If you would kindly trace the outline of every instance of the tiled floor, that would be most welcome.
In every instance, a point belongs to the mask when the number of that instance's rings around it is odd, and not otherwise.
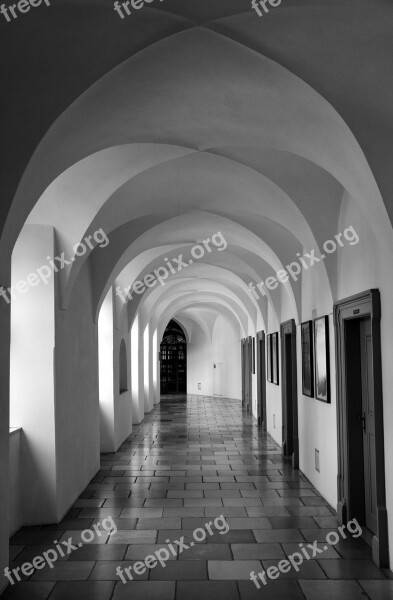
[[[388,600],[393,598],[393,581],[389,572],[382,572],[370,561],[370,549],[359,539],[348,539],[301,565],[298,572],[293,569],[258,589],[249,581],[250,571],[259,572],[277,564],[287,556],[299,550],[299,543],[322,541],[338,526],[332,511],[307,480],[282,460],[279,449],[242,411],[239,402],[190,396],[166,398],[145,420],[116,454],[102,456],[102,468],[62,523],[53,527],[24,528],[11,539],[12,569],[41,555],[57,541],[72,539],[76,545],[81,531],[112,516],[118,531],[113,536],[101,535],[56,563],[53,569],[38,570],[25,581],[8,588],[3,599],[47,600],[200,600],[204,598],[218,600],[305,600]],[[184,536],[184,543],[189,543],[196,528],[205,528],[205,541],[172,556],[165,568],[159,566],[134,577],[134,581],[123,584],[115,572],[118,565],[125,569],[170,543]],[[222,534],[212,525],[218,515],[224,515],[230,527],[228,533]],[[206,524],[211,522],[212,535],[206,531]]]

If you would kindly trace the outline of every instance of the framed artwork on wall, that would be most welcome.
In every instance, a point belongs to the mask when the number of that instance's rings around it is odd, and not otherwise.
[[[270,333],[267,337],[267,346],[266,350],[267,362],[267,380],[272,383],[272,365],[271,344],[271,335]]]
[[[314,397],[314,364],[313,331],[313,324],[311,320],[301,324],[301,337],[302,359],[302,393],[307,396]]]
[[[329,353],[329,319],[328,315],[314,320],[314,367],[315,397],[319,400],[328,403],[330,402],[330,376]]]
[[[278,333],[274,333],[272,336],[271,350],[272,354],[272,382],[277,385],[279,384],[279,348]]]

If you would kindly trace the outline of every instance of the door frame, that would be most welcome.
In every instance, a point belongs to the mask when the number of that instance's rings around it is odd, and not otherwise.
[[[252,385],[253,363],[253,339],[250,335],[247,339],[246,344],[248,356],[247,364],[248,368],[246,375],[248,380],[247,388],[248,392],[247,403],[246,407],[247,409],[247,413],[251,414],[252,410]]]
[[[284,457],[292,459],[292,466],[295,470],[299,468],[299,445],[298,422],[298,400],[297,377],[297,336],[295,319],[291,319],[281,324],[280,329],[281,355],[281,375],[282,409],[282,453]],[[285,338],[287,335],[291,335],[291,354],[292,358],[291,371],[292,416],[293,426],[292,430],[293,440],[293,447],[288,455],[287,442],[288,431],[287,390],[287,362]]]
[[[257,333],[256,341],[257,349],[256,347],[257,375],[257,389],[258,415],[258,426],[261,427],[263,432],[267,431],[266,399],[266,356],[265,333],[263,330]]]
[[[372,362],[375,420],[375,462],[377,506],[377,532],[372,539],[372,553],[375,564],[381,568],[389,568],[388,524],[386,502],[384,436],[381,345],[380,325],[381,317],[381,306],[380,293],[378,289],[372,289],[334,303],[334,314],[336,361],[337,403],[338,472],[337,482],[338,486],[338,494],[337,517],[341,525],[356,516],[351,514],[351,507],[350,490],[354,483],[354,477],[358,471],[356,467],[356,457],[351,457],[349,453],[349,437],[350,433],[348,416],[349,398],[347,387],[347,369],[345,352],[346,336],[346,323],[350,320],[370,317],[371,321],[372,350],[373,356]]]
[[[247,388],[246,375],[246,354],[247,350],[246,345],[246,338],[241,339],[241,357],[242,387],[242,408],[245,409],[246,407],[246,399],[247,393],[246,386]]]

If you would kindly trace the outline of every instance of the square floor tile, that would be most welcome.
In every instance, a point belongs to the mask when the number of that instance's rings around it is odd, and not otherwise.
[[[182,581],[178,583],[177,588],[176,600],[201,600],[204,598],[208,600],[212,599],[217,600],[239,600],[239,596],[236,584],[236,582],[228,581],[202,581],[194,582]]]
[[[214,535],[207,538],[207,543],[221,543],[225,544],[244,543],[255,543],[255,535],[253,530],[235,530],[229,530],[228,533],[224,534],[215,533]]]
[[[116,572],[119,566],[123,571],[124,578],[131,580],[147,580],[149,576],[149,570],[144,567],[145,571],[138,565],[138,571],[140,567],[141,574],[136,573],[133,568],[137,561],[97,561],[89,578],[90,580],[101,581],[113,581],[118,582],[120,575]],[[130,569],[129,573],[124,573],[125,569]]]
[[[318,560],[319,563],[330,579],[385,579],[385,577],[381,570],[370,560],[358,559],[341,559],[339,560]]]
[[[292,529],[311,528],[314,524],[314,520],[310,517],[271,517],[270,521],[274,529]]]
[[[280,544],[276,543],[271,543],[261,544],[255,543],[253,544],[232,544],[231,547],[233,555],[235,560],[246,560],[255,559],[259,560],[266,559],[284,559],[286,556]]]
[[[301,581],[299,582],[305,596],[306,600],[365,600],[365,597],[358,583],[354,581]],[[381,600],[378,596],[378,600]]]
[[[230,546],[229,544],[196,544],[195,546],[183,552],[179,556],[179,560],[200,560],[204,561],[211,560],[232,560],[232,556]]]
[[[94,566],[94,561],[64,561],[55,563],[51,570],[48,566],[41,570],[35,571],[30,580],[39,581],[80,581],[87,580]]]
[[[115,534],[110,537],[107,544],[154,544],[156,540],[157,536],[157,530],[118,530]]]
[[[292,579],[326,579],[326,576],[324,572],[317,561],[313,560],[304,560],[304,562],[298,565],[298,568],[291,568],[287,571],[288,566],[285,564],[285,572],[281,571],[279,574],[279,580]],[[280,565],[277,561],[269,560],[262,560],[263,566],[270,580],[269,568],[274,567],[280,569]],[[272,576],[271,580],[276,580],[276,577]]]
[[[159,530],[157,538],[157,544],[169,543],[165,540],[169,540],[171,542],[179,541],[183,538],[184,543],[188,545],[191,541],[196,544],[205,544],[207,540],[206,539],[200,542],[195,540],[194,535],[194,530]],[[209,541],[211,538],[209,535]]]
[[[43,582],[21,582],[12,586],[10,584],[1,596],[1,600],[47,600],[51,592],[54,587],[55,583]]]
[[[296,552],[300,552],[307,553],[311,560],[320,559],[340,559],[340,556],[332,546],[325,545],[321,543],[316,544],[316,547],[312,544],[303,543],[302,550],[299,546],[299,544],[293,543],[283,543],[283,548],[287,556]]]
[[[13,536],[10,541],[10,544],[15,545],[44,545],[48,546],[52,545],[55,539],[59,540],[63,534],[65,530],[59,529],[48,530],[44,530],[25,528],[23,528]]]
[[[97,582],[88,581],[86,582],[61,582],[57,583],[50,598],[52,600],[110,600],[112,595],[113,589],[115,584],[109,581]]]
[[[64,551],[67,552],[69,547],[66,543],[67,542],[71,544],[75,547],[80,547],[84,545],[95,545],[106,544],[110,536],[106,531],[100,530],[96,532],[90,529],[88,530],[69,530],[64,533],[58,540],[62,546]]]
[[[250,581],[239,581],[238,583],[241,600],[305,600],[297,581],[284,580],[282,581],[269,581],[265,587],[260,581],[259,583],[261,587],[258,590],[255,585]]]
[[[211,560],[208,564],[209,579],[214,580],[250,580],[250,573],[253,571],[257,573],[263,569],[260,561],[252,560],[217,561]]]
[[[128,547],[127,544],[99,545],[85,545],[73,552],[68,557],[68,561],[96,561],[117,560],[121,561],[124,557]]]
[[[273,530],[255,530],[254,533],[257,543],[275,543],[292,542],[296,542],[300,543],[305,541],[304,538],[298,529],[277,529]]]
[[[163,581],[200,580],[208,580],[207,567],[207,563],[204,561],[176,561],[174,562],[168,562],[165,567],[158,566],[150,571],[150,580],[155,581]]]
[[[138,520],[136,528],[137,530],[141,529],[145,530],[150,529],[156,529],[154,530],[163,529],[182,529],[182,518],[143,518]]]
[[[144,561],[147,557],[152,555],[164,547],[166,547],[161,544],[152,544],[148,545],[144,544],[133,544],[128,547],[124,560]],[[177,560],[177,555],[176,557],[171,554],[168,560]],[[173,547],[177,548],[177,544]]]
[[[226,519],[231,530],[242,529],[272,529],[271,523],[269,519],[264,517],[258,517],[236,518],[229,517],[231,518]]]
[[[152,581],[140,581],[123,584],[121,583],[116,584],[113,600],[175,600],[175,582],[163,581],[158,582]],[[86,600],[95,600],[92,598],[86,598]]]
[[[393,580],[371,580],[367,581],[361,580],[358,582],[368,595],[371,600],[391,600],[393,597]]]

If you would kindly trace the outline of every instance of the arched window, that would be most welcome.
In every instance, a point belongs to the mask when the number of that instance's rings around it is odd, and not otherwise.
[[[162,343],[166,345],[181,344],[185,344],[187,343],[185,335],[183,330],[179,324],[172,320],[171,320],[167,327],[163,336]]]
[[[163,395],[168,394],[185,394],[187,389],[187,342],[185,334],[183,330],[179,324],[171,320],[166,329],[160,346],[161,374],[161,392]]]
[[[119,390],[120,394],[124,393],[124,392],[128,391],[128,376],[127,359],[127,355],[126,344],[123,338],[120,345],[119,360]]]

